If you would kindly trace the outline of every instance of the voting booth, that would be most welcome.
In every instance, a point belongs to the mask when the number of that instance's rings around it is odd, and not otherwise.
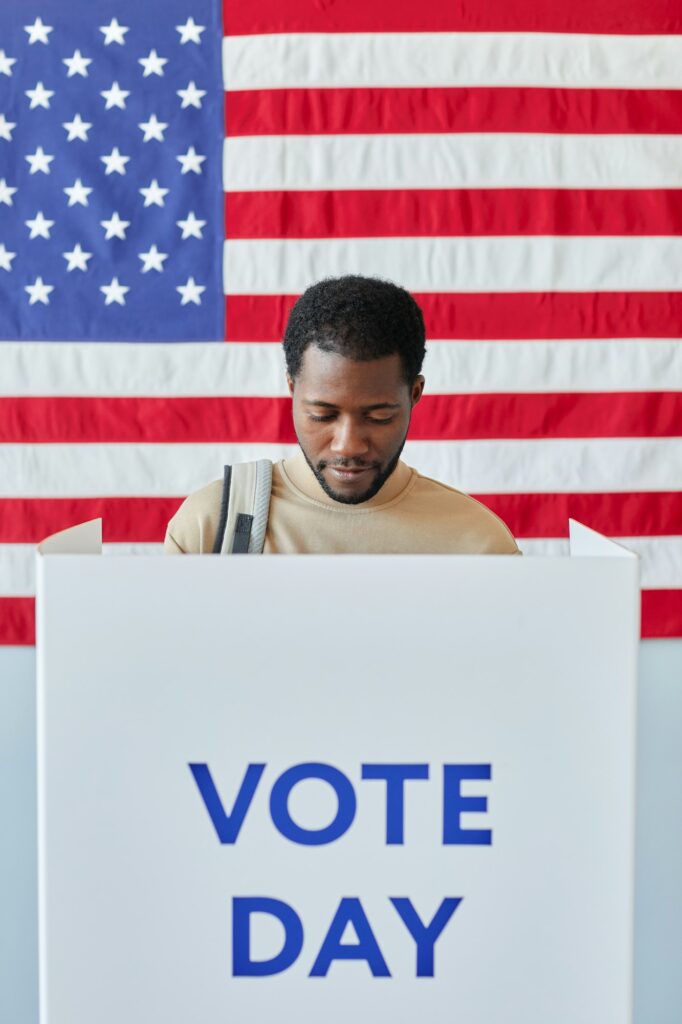
[[[572,525],[571,558],[435,556],[102,557],[98,521],[46,544],[38,559],[37,624],[41,1024],[251,1024],[285,1020],[303,1024],[416,1024],[629,1024],[632,1012],[635,710],[639,599],[637,558],[579,524]]]

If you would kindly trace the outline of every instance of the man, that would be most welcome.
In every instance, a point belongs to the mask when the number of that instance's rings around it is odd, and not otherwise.
[[[413,409],[422,396],[425,380],[420,371],[425,353],[425,330],[421,311],[409,292],[393,284],[368,277],[350,276],[317,282],[300,297],[290,315],[284,339],[288,386],[293,402],[293,421],[301,452],[274,465],[264,553],[390,553],[519,554],[518,548],[508,528],[485,506],[455,489],[424,476],[400,461]],[[167,553],[211,553],[219,526],[223,481],[217,480],[188,497],[168,525],[164,548]]]

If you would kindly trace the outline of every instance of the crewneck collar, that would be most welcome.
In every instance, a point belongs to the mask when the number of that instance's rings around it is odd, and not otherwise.
[[[335,501],[323,490],[300,449],[294,456],[285,460],[282,465],[284,475],[292,485],[310,499],[340,511],[362,510],[386,504],[394,500],[403,492],[410,482],[414,471],[401,460],[378,492],[366,502],[355,504],[349,504]]]

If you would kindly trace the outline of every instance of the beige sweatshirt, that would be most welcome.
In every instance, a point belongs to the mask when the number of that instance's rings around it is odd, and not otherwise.
[[[300,451],[295,457],[274,464],[271,498],[264,553],[397,553],[520,554],[512,534],[503,522],[481,503],[461,492],[420,474],[401,461],[378,493],[368,501],[358,505],[349,505],[333,501],[321,488]],[[219,518],[223,480],[217,480],[188,496],[168,525],[164,546],[165,553],[212,553]]]

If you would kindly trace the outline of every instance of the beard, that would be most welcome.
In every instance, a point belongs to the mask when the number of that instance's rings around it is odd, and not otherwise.
[[[358,460],[347,460],[330,462],[322,460],[315,464],[311,460],[299,439],[299,445],[308,465],[325,494],[333,500],[343,504],[355,505],[368,501],[377,494],[396,468],[406,441],[406,435],[395,452],[386,463],[358,463]],[[374,476],[370,485],[362,493],[355,495],[346,495],[334,490],[328,483],[323,474],[324,469],[331,464],[339,468],[363,468],[368,467],[374,469]]]

